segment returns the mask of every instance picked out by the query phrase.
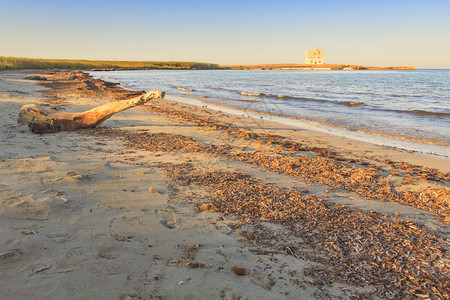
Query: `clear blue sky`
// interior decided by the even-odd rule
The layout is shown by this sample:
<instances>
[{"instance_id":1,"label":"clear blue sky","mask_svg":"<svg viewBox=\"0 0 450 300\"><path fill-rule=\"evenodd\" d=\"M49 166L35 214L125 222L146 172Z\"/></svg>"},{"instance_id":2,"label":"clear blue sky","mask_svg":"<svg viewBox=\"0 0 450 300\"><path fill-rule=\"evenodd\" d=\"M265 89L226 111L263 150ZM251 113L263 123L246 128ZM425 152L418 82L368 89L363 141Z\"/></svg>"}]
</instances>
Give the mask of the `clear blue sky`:
<instances>
[{"instance_id":1,"label":"clear blue sky","mask_svg":"<svg viewBox=\"0 0 450 300\"><path fill-rule=\"evenodd\" d=\"M159 60L198 61L226 64L291 63L303 63L305 50L320 48L325 50L325 62L381 66L400 65L414 65L419 68L450 68L450 1L444 0L336 1L265 1L241 0L175 1L169 0L147 1L128 0L88 1L40 0L36 1L0 0L0 56L16 56L40 58L56 58L122 60Z\"/></svg>"}]
</instances>

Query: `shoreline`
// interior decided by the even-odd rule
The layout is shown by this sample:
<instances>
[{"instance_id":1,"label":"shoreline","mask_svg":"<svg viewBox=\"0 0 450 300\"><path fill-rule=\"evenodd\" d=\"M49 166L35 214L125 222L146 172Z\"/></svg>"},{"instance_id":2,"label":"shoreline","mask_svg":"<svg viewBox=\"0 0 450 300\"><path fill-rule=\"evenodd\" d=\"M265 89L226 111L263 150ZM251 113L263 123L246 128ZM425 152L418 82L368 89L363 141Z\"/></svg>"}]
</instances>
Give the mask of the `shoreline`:
<instances>
[{"instance_id":1,"label":"shoreline","mask_svg":"<svg viewBox=\"0 0 450 300\"><path fill-rule=\"evenodd\" d=\"M242 115L242 112L246 112L248 117L258 120L262 120L266 116L266 121L273 122L309 130L318 131L347 138L353 140L357 140L381 146L386 146L403 150L420 152L426 154L434 155L449 158L450 156L450 144L442 141L420 138L416 138L379 132L360 129L356 130L341 126L319 121L278 114L248 109L238 108L231 106L210 102L201 96L193 95L181 95L168 94L168 96L176 99L175 101L198 106L202 106L209 105L209 109L224 111L231 114ZM203 105L187 100L181 98L191 99L203 103Z\"/></svg>"},{"instance_id":2,"label":"shoreline","mask_svg":"<svg viewBox=\"0 0 450 300\"><path fill-rule=\"evenodd\" d=\"M242 111L247 115L260 119L268 119L280 122L290 126L297 126L301 129L309 129L327 132L372 143L404 149L410 151L417 151L445 157L450 157L450 143L442 127L448 117L445 113L440 114L429 111L412 110L409 106L408 110L394 111L399 114L398 119L391 120L392 126L388 126L382 122L377 125L376 123L381 118L371 120L375 123L365 123L363 118L360 122L334 118L322 113L320 118L324 120L313 120L318 116L301 114L300 118L296 112L285 111L284 108L278 108L278 104L282 105L276 99L292 98L296 97L264 93L254 94L231 89L221 88L241 95L250 95L242 99L236 99L231 95L226 96L215 94L213 90L206 92L201 89L197 91L182 87L170 86L167 91L173 99L180 99L185 103L193 102L194 105L207 105L211 107L219 107L218 110L231 109L227 112L238 114ZM419 126L410 125L413 127L402 125L403 114L415 118L421 114L427 114L427 120L435 113L437 127L443 130L433 130L428 127L422 130ZM363 102L341 101L330 101L326 103L343 105L351 107L367 106ZM357 116L371 111L359 111L359 108L344 108L346 114L353 113ZM102 73L91 73L91 75L108 80ZM386 108L378 108L376 113L380 114L383 109L389 113L393 111ZM110 76L127 77L126 74L122 75L113 72ZM327 101L323 100L306 99L306 101ZM143 78L151 73L144 73ZM416 123L420 125L420 117ZM430 120L428 125L433 126ZM200 104L198 100L205 103ZM300 96L299 100L304 101ZM181 91L172 91L176 89ZM188 101L185 99L193 99Z\"/></svg>"},{"instance_id":3,"label":"shoreline","mask_svg":"<svg viewBox=\"0 0 450 300\"><path fill-rule=\"evenodd\" d=\"M36 103L66 111L79 111L139 94L79 72L42 72L46 80L40 82L24 79L29 73L0 73L1 136L0 145L1 183L0 224L4 229L0 238L0 263L5 276L0 285L6 296L24 299L34 295L50 298L146 299L151 298L176 299L311 299L360 297L365 298L448 297L447 263L450 259L449 227L450 169L445 158L390 149L310 130L299 130L290 126L228 114L165 99L119 113L108 120L98 129L39 135L14 122L21 104Z\"/></svg>"}]
</instances>

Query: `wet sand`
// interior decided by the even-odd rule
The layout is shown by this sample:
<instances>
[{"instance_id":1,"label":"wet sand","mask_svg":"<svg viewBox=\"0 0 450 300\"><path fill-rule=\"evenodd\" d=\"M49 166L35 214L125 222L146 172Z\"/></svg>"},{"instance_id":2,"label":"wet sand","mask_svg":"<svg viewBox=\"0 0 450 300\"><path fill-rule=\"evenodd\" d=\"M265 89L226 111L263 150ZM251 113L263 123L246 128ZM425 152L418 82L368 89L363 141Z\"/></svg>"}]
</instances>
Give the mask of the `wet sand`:
<instances>
[{"instance_id":1,"label":"wet sand","mask_svg":"<svg viewBox=\"0 0 450 300\"><path fill-rule=\"evenodd\" d=\"M285 299L412 298L424 296L443 299L449 297L449 209L450 199L448 159L382 147L306 130L295 130L275 123L235 116L171 101L169 97L115 115L97 129L41 135L30 132L26 125L19 126L15 120L21 105L33 103L47 105L59 111L83 111L102 104L136 96L139 92L123 90L116 85L93 79L82 73L45 72L43 81L26 79L32 72L0 72L1 137L0 142L0 223L2 229L0 235L0 289L5 298L88 299Z\"/></svg>"}]
</instances>

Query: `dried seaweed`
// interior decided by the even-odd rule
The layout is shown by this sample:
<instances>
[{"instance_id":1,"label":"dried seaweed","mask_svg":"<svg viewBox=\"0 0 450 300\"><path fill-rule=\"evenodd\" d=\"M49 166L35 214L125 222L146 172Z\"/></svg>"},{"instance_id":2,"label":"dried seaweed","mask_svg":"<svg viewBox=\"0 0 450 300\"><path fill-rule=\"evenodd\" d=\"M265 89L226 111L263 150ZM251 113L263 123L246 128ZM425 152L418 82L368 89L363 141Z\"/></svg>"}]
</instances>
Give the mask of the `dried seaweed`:
<instances>
[{"instance_id":1,"label":"dried seaweed","mask_svg":"<svg viewBox=\"0 0 450 300\"><path fill-rule=\"evenodd\" d=\"M155 152L159 151L174 152L203 152L222 156L235 160L246 162L276 172L299 178L309 182L317 182L328 186L345 190L370 198L400 203L428 211L442 218L447 222L450 217L450 188L445 187L437 188L431 188L414 192L397 192L395 185L389 183L386 176L375 168L359 167L347 164L340 161L324 157L315 157L303 156L295 157L283 155L272 151L248 151L227 145L205 145L191 138L175 134L139 132L107 129L96 129L96 133L125 137L126 147L140 148Z\"/></svg>"},{"instance_id":2,"label":"dried seaweed","mask_svg":"<svg viewBox=\"0 0 450 300\"><path fill-rule=\"evenodd\" d=\"M289 229L285 234L297 236L303 243L283 245L280 250L299 258L305 258L324 263L327 267L322 270L305 270L305 275L317 278L325 283L340 282L359 285L371 284L377 287L377 295L388 298L414 298L414 295L424 295L436 299L444 299L450 297L450 267L444 263L450 259L447 249L450 245L449 240L437 236L409 221L395 221L385 214L374 212L365 213L353 208L327 202L313 195L304 195L300 192L260 181L245 174L233 172L200 172L191 164L165 166L168 176L183 184L196 184L209 188L208 198L219 211L225 214L234 216L244 222L253 224L263 221L268 221L284 225ZM275 241L274 236L262 237L253 233L250 239L254 245L268 240ZM306 245L315 249L315 254L305 255L300 251Z\"/></svg>"}]
</instances>

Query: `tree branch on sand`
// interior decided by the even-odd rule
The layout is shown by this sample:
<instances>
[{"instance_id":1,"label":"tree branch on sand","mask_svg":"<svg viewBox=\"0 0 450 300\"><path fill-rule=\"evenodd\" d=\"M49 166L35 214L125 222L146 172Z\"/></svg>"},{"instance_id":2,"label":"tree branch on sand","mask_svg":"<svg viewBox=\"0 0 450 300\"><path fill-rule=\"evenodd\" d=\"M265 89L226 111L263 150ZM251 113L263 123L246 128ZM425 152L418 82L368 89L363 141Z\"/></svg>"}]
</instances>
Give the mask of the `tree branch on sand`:
<instances>
[{"instance_id":1,"label":"tree branch on sand","mask_svg":"<svg viewBox=\"0 0 450 300\"><path fill-rule=\"evenodd\" d=\"M136 106L145 104L152 99L160 99L164 98L165 93L158 90L154 90L133 99L109 103L92 109L88 111L75 113L58 112L56 113L49 112L35 104L24 105L20 110L19 115L17 120L19 124L27 123L31 131L37 133L53 133L63 131L72 131L80 129L95 128L101 125L106 120L115 114L122 111Z\"/></svg>"}]
</instances>

